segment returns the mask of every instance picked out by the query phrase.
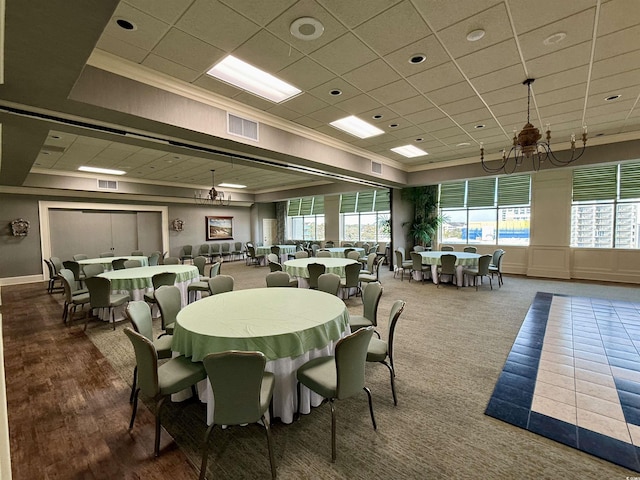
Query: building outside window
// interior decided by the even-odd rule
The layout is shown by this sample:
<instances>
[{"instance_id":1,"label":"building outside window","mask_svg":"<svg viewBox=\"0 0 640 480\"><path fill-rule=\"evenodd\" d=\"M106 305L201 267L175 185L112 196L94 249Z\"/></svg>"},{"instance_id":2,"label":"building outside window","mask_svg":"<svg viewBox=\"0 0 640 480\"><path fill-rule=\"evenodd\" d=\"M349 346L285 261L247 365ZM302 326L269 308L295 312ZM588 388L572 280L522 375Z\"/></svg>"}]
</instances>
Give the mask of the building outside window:
<instances>
[{"instance_id":1,"label":"building outside window","mask_svg":"<svg viewBox=\"0 0 640 480\"><path fill-rule=\"evenodd\" d=\"M510 245L528 245L530 237L530 175L513 175L499 178L485 178L444 184L440 185L440 212L444 219L440 234L440 243L453 244Z\"/></svg>"},{"instance_id":2,"label":"building outside window","mask_svg":"<svg viewBox=\"0 0 640 480\"><path fill-rule=\"evenodd\" d=\"M390 242L390 203L388 190L371 190L340 195L340 216L342 240L350 242L355 242L359 241L372 243L385 242Z\"/></svg>"},{"instance_id":3,"label":"building outside window","mask_svg":"<svg viewBox=\"0 0 640 480\"><path fill-rule=\"evenodd\" d=\"M289 200L287 206L286 240L302 240L306 241L325 240L324 196L316 196L293 199Z\"/></svg>"},{"instance_id":4,"label":"building outside window","mask_svg":"<svg viewBox=\"0 0 640 480\"><path fill-rule=\"evenodd\" d=\"M573 170L573 182L571 222L571 247L584 248L626 248L635 249L640 248L640 162L583 168Z\"/></svg>"}]
</instances>

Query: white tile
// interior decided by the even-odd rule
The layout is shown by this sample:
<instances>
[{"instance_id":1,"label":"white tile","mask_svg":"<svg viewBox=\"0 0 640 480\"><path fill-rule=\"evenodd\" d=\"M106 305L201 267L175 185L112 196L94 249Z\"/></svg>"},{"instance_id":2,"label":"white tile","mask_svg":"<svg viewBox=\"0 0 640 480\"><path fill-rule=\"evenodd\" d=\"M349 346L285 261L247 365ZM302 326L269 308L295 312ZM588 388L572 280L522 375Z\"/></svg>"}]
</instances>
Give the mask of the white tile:
<instances>
[{"instance_id":1,"label":"white tile","mask_svg":"<svg viewBox=\"0 0 640 480\"><path fill-rule=\"evenodd\" d=\"M573 342L570 337L570 339L565 339L557 337L549 337L549 338L545 336L544 342L546 343L548 342L551 344L561 346L568 348L573 348Z\"/></svg>"},{"instance_id":2,"label":"white tile","mask_svg":"<svg viewBox=\"0 0 640 480\"><path fill-rule=\"evenodd\" d=\"M564 388L554 385L539 381L537 381L535 386L534 397L541 396L566 404L576 406L576 395L574 390Z\"/></svg>"},{"instance_id":3,"label":"white tile","mask_svg":"<svg viewBox=\"0 0 640 480\"><path fill-rule=\"evenodd\" d=\"M631 439L626 422L622 422L590 411L577 409L577 425L581 427L604 435L609 436L628 443L631 443Z\"/></svg>"},{"instance_id":4,"label":"white tile","mask_svg":"<svg viewBox=\"0 0 640 480\"><path fill-rule=\"evenodd\" d=\"M575 425L577 420L577 414L576 407L541 396L534 396L532 404L531 410L547 416L561 420Z\"/></svg>"},{"instance_id":5,"label":"white tile","mask_svg":"<svg viewBox=\"0 0 640 480\"><path fill-rule=\"evenodd\" d=\"M542 381L542 382L558 386L568 390L575 389L575 378L571 376L568 376L546 370L538 370L537 381Z\"/></svg>"},{"instance_id":6,"label":"white tile","mask_svg":"<svg viewBox=\"0 0 640 480\"><path fill-rule=\"evenodd\" d=\"M602 355L606 355L605 348L601 345L592 345L581 343L578 343L574 344L574 350L577 351L584 351L588 352Z\"/></svg>"},{"instance_id":7,"label":"white tile","mask_svg":"<svg viewBox=\"0 0 640 480\"><path fill-rule=\"evenodd\" d=\"M608 357L603 354L598 354L579 350L575 350L574 353L575 358L578 359L588 360L592 362L606 364L608 365Z\"/></svg>"},{"instance_id":8,"label":"white tile","mask_svg":"<svg viewBox=\"0 0 640 480\"><path fill-rule=\"evenodd\" d=\"M575 361L575 367L578 368L604 374L611 374L611 367L607 364L598 363L587 360L576 358Z\"/></svg>"},{"instance_id":9,"label":"white tile","mask_svg":"<svg viewBox=\"0 0 640 480\"><path fill-rule=\"evenodd\" d=\"M640 382L640 372L630 370L618 367L611 366L612 375L619 378L630 380L637 382Z\"/></svg>"},{"instance_id":10,"label":"white tile","mask_svg":"<svg viewBox=\"0 0 640 480\"><path fill-rule=\"evenodd\" d=\"M572 377L574 374L574 367L566 365L560 365L553 362L549 362L547 361L541 360L539 364L539 369L545 370Z\"/></svg>"},{"instance_id":11,"label":"white tile","mask_svg":"<svg viewBox=\"0 0 640 480\"><path fill-rule=\"evenodd\" d=\"M616 388L609 386L607 386L581 379L575 379L575 387L577 392L597 398L605 400L610 402L619 403L619 396Z\"/></svg>"},{"instance_id":12,"label":"white tile","mask_svg":"<svg viewBox=\"0 0 640 480\"><path fill-rule=\"evenodd\" d=\"M640 446L640 426L639 426L632 424L627 424L633 444L636 446Z\"/></svg>"},{"instance_id":13,"label":"white tile","mask_svg":"<svg viewBox=\"0 0 640 480\"><path fill-rule=\"evenodd\" d=\"M615 383L612 376L609 374L603 374L587 370L576 368L575 373L576 381L581 380L587 382L593 383L607 387L611 388L615 388Z\"/></svg>"},{"instance_id":14,"label":"white tile","mask_svg":"<svg viewBox=\"0 0 640 480\"><path fill-rule=\"evenodd\" d=\"M558 345L548 344L545 342L542 349L542 352L550 352L563 355L573 355L574 350L573 349Z\"/></svg>"},{"instance_id":15,"label":"white tile","mask_svg":"<svg viewBox=\"0 0 640 480\"><path fill-rule=\"evenodd\" d=\"M576 406L578 411L585 410L626 423L626 422L620 403L617 401L613 402L581 393L576 393Z\"/></svg>"},{"instance_id":16,"label":"white tile","mask_svg":"<svg viewBox=\"0 0 640 480\"><path fill-rule=\"evenodd\" d=\"M552 352L544 351L541 354L541 359L549 362L553 362L558 364L565 365L574 366L574 360L573 356L557 354Z\"/></svg>"}]
</instances>

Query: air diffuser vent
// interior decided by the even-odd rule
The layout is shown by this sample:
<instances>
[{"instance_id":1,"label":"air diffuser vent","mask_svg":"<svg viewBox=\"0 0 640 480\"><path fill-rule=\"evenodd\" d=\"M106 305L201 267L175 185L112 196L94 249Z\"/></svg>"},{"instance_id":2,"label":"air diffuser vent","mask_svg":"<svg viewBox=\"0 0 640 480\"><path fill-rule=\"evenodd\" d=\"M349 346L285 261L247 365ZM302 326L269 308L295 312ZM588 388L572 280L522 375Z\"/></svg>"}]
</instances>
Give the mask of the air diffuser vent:
<instances>
[{"instance_id":1,"label":"air diffuser vent","mask_svg":"<svg viewBox=\"0 0 640 480\"><path fill-rule=\"evenodd\" d=\"M118 182L113 180L102 180L98 179L97 182L98 182L98 186L97 188L101 190L113 190L117 191L118 189Z\"/></svg>"},{"instance_id":2,"label":"air diffuser vent","mask_svg":"<svg viewBox=\"0 0 640 480\"><path fill-rule=\"evenodd\" d=\"M239 117L235 115L228 113L228 133L234 135L253 140L258 141L258 122L253 121Z\"/></svg>"},{"instance_id":3,"label":"air diffuser vent","mask_svg":"<svg viewBox=\"0 0 640 480\"><path fill-rule=\"evenodd\" d=\"M382 164L377 162L372 161L371 164L371 169L372 173L378 174L381 175L382 173Z\"/></svg>"}]
</instances>

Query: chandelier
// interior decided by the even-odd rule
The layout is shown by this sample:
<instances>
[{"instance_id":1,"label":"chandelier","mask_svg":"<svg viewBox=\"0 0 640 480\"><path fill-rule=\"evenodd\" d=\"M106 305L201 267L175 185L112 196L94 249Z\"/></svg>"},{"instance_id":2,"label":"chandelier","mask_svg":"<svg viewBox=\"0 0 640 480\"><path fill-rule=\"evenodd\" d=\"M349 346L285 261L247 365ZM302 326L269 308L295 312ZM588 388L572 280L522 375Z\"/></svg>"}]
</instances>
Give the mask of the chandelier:
<instances>
[{"instance_id":1,"label":"chandelier","mask_svg":"<svg viewBox=\"0 0 640 480\"><path fill-rule=\"evenodd\" d=\"M226 206L230 205L231 195L228 195L225 199L225 193L221 191L220 192L215 189L215 183L214 174L215 170L211 170L212 180L212 187L204 197L200 191L194 191L194 199L195 203L199 205L210 206Z\"/></svg>"},{"instance_id":2,"label":"chandelier","mask_svg":"<svg viewBox=\"0 0 640 480\"><path fill-rule=\"evenodd\" d=\"M551 148L551 138L550 125L546 124L546 136L544 141L540 141L542 137L538 129L530 123L530 111L531 85L535 79L527 79L522 83L528 87L527 114L527 122L518 134L514 128L513 144L509 151L503 149L502 158L497 167L491 167L485 162L483 142L480 143L480 150L482 167L486 172L495 173L502 171L507 174L513 173L526 159L531 159L533 170L538 171L542 163L548 160L553 166L566 166L579 159L585 151L587 139L587 127L583 125L582 142L582 148L577 150L575 133L571 135L570 158L557 158Z\"/></svg>"}]
</instances>

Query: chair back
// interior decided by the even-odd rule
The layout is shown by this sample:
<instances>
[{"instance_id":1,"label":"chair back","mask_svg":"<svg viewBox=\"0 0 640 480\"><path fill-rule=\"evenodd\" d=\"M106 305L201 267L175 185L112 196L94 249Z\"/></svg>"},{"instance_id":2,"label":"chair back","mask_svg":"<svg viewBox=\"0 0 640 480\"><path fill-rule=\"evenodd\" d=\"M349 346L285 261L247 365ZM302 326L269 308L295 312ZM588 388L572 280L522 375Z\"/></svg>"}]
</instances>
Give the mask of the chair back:
<instances>
[{"instance_id":1,"label":"chair back","mask_svg":"<svg viewBox=\"0 0 640 480\"><path fill-rule=\"evenodd\" d=\"M144 252L141 250L135 250L131 252L131 256L144 256Z\"/></svg>"},{"instance_id":2,"label":"chair back","mask_svg":"<svg viewBox=\"0 0 640 480\"><path fill-rule=\"evenodd\" d=\"M102 264L88 264L83 267L83 272L84 270L85 277L92 277L100 274L104 272L104 268Z\"/></svg>"},{"instance_id":3,"label":"chair back","mask_svg":"<svg viewBox=\"0 0 640 480\"><path fill-rule=\"evenodd\" d=\"M327 248L331 248L335 245L333 241L326 241L325 243L325 247Z\"/></svg>"},{"instance_id":4,"label":"chair back","mask_svg":"<svg viewBox=\"0 0 640 480\"><path fill-rule=\"evenodd\" d=\"M345 248L343 252L345 258L350 258L349 255L352 252L356 250L353 248Z\"/></svg>"},{"instance_id":5,"label":"chair back","mask_svg":"<svg viewBox=\"0 0 640 480\"><path fill-rule=\"evenodd\" d=\"M203 256L199 255L200 256L196 256L193 260L193 263L198 269L200 277L205 275L205 267L207 260L207 258Z\"/></svg>"},{"instance_id":6,"label":"chair back","mask_svg":"<svg viewBox=\"0 0 640 480\"><path fill-rule=\"evenodd\" d=\"M340 276L334 273L323 273L318 277L317 284L317 290L325 292L337 296L339 291L341 279Z\"/></svg>"},{"instance_id":7,"label":"chair back","mask_svg":"<svg viewBox=\"0 0 640 480\"><path fill-rule=\"evenodd\" d=\"M209 354L202 360L209 379L215 399L213 422L220 425L236 425L256 422L263 416L260 406L262 382L266 363L266 357L262 352L252 351L228 351Z\"/></svg>"},{"instance_id":8,"label":"chair back","mask_svg":"<svg viewBox=\"0 0 640 480\"><path fill-rule=\"evenodd\" d=\"M414 251L413 250L410 254L413 263L412 270L420 272L422 269L422 256L418 253Z\"/></svg>"},{"instance_id":9,"label":"chair back","mask_svg":"<svg viewBox=\"0 0 640 480\"><path fill-rule=\"evenodd\" d=\"M402 263L403 262L404 262L406 258L406 251L404 247L398 247L396 250L400 252L401 256Z\"/></svg>"},{"instance_id":10,"label":"chair back","mask_svg":"<svg viewBox=\"0 0 640 480\"><path fill-rule=\"evenodd\" d=\"M360 258L360 254L359 252L355 250L352 250L348 252L346 258L355 260L359 260Z\"/></svg>"},{"instance_id":11,"label":"chair back","mask_svg":"<svg viewBox=\"0 0 640 480\"><path fill-rule=\"evenodd\" d=\"M367 270L371 273L373 273L375 262L377 257L376 253L372 252L367 255Z\"/></svg>"},{"instance_id":12,"label":"chair back","mask_svg":"<svg viewBox=\"0 0 640 480\"><path fill-rule=\"evenodd\" d=\"M176 280L177 274L172 272L162 272L152 276L152 284L155 291L162 286L170 286L174 285Z\"/></svg>"},{"instance_id":13,"label":"chair back","mask_svg":"<svg viewBox=\"0 0 640 480\"><path fill-rule=\"evenodd\" d=\"M43 259L45 263L47 266L49 274L49 278L55 278L56 274L55 268L50 260L44 259Z\"/></svg>"},{"instance_id":14,"label":"chair back","mask_svg":"<svg viewBox=\"0 0 640 480\"><path fill-rule=\"evenodd\" d=\"M128 303L125 312L126 317L131 321L133 328L136 332L141 334L150 341L153 341L152 320L151 309L147 303L143 301L133 301Z\"/></svg>"},{"instance_id":15,"label":"chair back","mask_svg":"<svg viewBox=\"0 0 640 480\"><path fill-rule=\"evenodd\" d=\"M374 271L377 279L378 278L379 279L380 266L381 266L385 259L385 257L383 256L378 256L374 263Z\"/></svg>"},{"instance_id":16,"label":"chair back","mask_svg":"<svg viewBox=\"0 0 640 480\"><path fill-rule=\"evenodd\" d=\"M239 242L234 242L234 251L237 252L242 252L242 242L237 241Z\"/></svg>"},{"instance_id":17,"label":"chair back","mask_svg":"<svg viewBox=\"0 0 640 480\"><path fill-rule=\"evenodd\" d=\"M314 243L313 245L312 243L310 247L312 251L312 256L317 256L317 253L320 247L319 245Z\"/></svg>"},{"instance_id":18,"label":"chair back","mask_svg":"<svg viewBox=\"0 0 640 480\"><path fill-rule=\"evenodd\" d=\"M280 262L280 258L279 254L271 253L270 252L267 256L267 260L270 262L272 262L276 263Z\"/></svg>"},{"instance_id":19,"label":"chair back","mask_svg":"<svg viewBox=\"0 0 640 480\"><path fill-rule=\"evenodd\" d=\"M501 256L505 253L503 249L496 249L493 253L492 258L491 265L498 267L499 265Z\"/></svg>"},{"instance_id":20,"label":"chair back","mask_svg":"<svg viewBox=\"0 0 640 480\"><path fill-rule=\"evenodd\" d=\"M210 269L209 272L209 278L212 278L220 274L221 263L220 262L216 262L212 264Z\"/></svg>"},{"instance_id":21,"label":"chair back","mask_svg":"<svg viewBox=\"0 0 640 480\"><path fill-rule=\"evenodd\" d=\"M160 391L158 377L157 352L152 342L129 327L125 327L124 332L132 343L135 353L137 369L137 385L143 393L145 395L152 398L156 397Z\"/></svg>"},{"instance_id":22,"label":"chair back","mask_svg":"<svg viewBox=\"0 0 640 480\"><path fill-rule=\"evenodd\" d=\"M107 278L95 276L95 277L90 277L85 279L85 283L89 292L90 302L91 308L110 308L111 292L111 281Z\"/></svg>"},{"instance_id":23,"label":"chair back","mask_svg":"<svg viewBox=\"0 0 640 480\"><path fill-rule=\"evenodd\" d=\"M233 291L234 287L234 277L227 275L217 275L209 280L209 288L212 295Z\"/></svg>"},{"instance_id":24,"label":"chair back","mask_svg":"<svg viewBox=\"0 0 640 480\"><path fill-rule=\"evenodd\" d=\"M294 254L294 258L297 259L303 258L307 258L309 257L308 252L304 251L300 250L302 251L296 251Z\"/></svg>"},{"instance_id":25,"label":"chair back","mask_svg":"<svg viewBox=\"0 0 640 480\"><path fill-rule=\"evenodd\" d=\"M282 265L279 262L269 261L269 264L270 272L274 272L283 271Z\"/></svg>"},{"instance_id":26,"label":"chair back","mask_svg":"<svg viewBox=\"0 0 640 480\"><path fill-rule=\"evenodd\" d=\"M270 250L271 254L275 254L279 259L280 253L280 247L276 245L272 245L270 248Z\"/></svg>"},{"instance_id":27,"label":"chair back","mask_svg":"<svg viewBox=\"0 0 640 480\"><path fill-rule=\"evenodd\" d=\"M477 248L474 246L467 246L465 247L464 247L463 251L467 253L477 253Z\"/></svg>"},{"instance_id":28,"label":"chair back","mask_svg":"<svg viewBox=\"0 0 640 480\"><path fill-rule=\"evenodd\" d=\"M370 244L366 242L362 244L361 248L365 249L364 250L364 254L367 255L368 255L370 247Z\"/></svg>"},{"instance_id":29,"label":"chair back","mask_svg":"<svg viewBox=\"0 0 640 480\"><path fill-rule=\"evenodd\" d=\"M151 266L158 266L161 253L162 252L157 251L151 254L148 258L148 265Z\"/></svg>"},{"instance_id":30,"label":"chair back","mask_svg":"<svg viewBox=\"0 0 640 480\"><path fill-rule=\"evenodd\" d=\"M354 333L343 338L338 341L335 348L335 360L337 372L337 389L336 398L341 399L347 398L360 393L365 386L365 367L367 351L373 332L373 327L360 328Z\"/></svg>"},{"instance_id":31,"label":"chair back","mask_svg":"<svg viewBox=\"0 0 640 480\"><path fill-rule=\"evenodd\" d=\"M489 266L491 262L492 258L492 255L482 255L478 260L478 275L483 276L489 275Z\"/></svg>"},{"instance_id":32,"label":"chair back","mask_svg":"<svg viewBox=\"0 0 640 480\"><path fill-rule=\"evenodd\" d=\"M78 290L76 281L72 271L68 269L62 268L59 273L59 275L63 280L67 282L70 288L70 292L67 301L71 301L71 295ZM65 292L66 295L66 289Z\"/></svg>"},{"instance_id":33,"label":"chair back","mask_svg":"<svg viewBox=\"0 0 640 480\"><path fill-rule=\"evenodd\" d=\"M449 245L444 245L439 249L442 251L454 251L454 247Z\"/></svg>"},{"instance_id":34,"label":"chair back","mask_svg":"<svg viewBox=\"0 0 640 480\"><path fill-rule=\"evenodd\" d=\"M80 266L78 262L76 261L64 261L63 264L64 268L71 270L74 276L75 281L80 281Z\"/></svg>"},{"instance_id":35,"label":"chair back","mask_svg":"<svg viewBox=\"0 0 640 480\"><path fill-rule=\"evenodd\" d=\"M228 256L228 255L230 252L230 243L226 242L224 242L221 244L221 248L220 253L224 256Z\"/></svg>"},{"instance_id":36,"label":"chair back","mask_svg":"<svg viewBox=\"0 0 640 480\"><path fill-rule=\"evenodd\" d=\"M356 287L359 286L359 273L362 267L360 263L352 263L354 264L349 264L345 266L345 283L343 286L346 288Z\"/></svg>"},{"instance_id":37,"label":"chair back","mask_svg":"<svg viewBox=\"0 0 640 480\"><path fill-rule=\"evenodd\" d=\"M138 260L125 260L124 263L124 267L127 268L137 268L142 266L142 263Z\"/></svg>"},{"instance_id":38,"label":"chair back","mask_svg":"<svg viewBox=\"0 0 640 480\"><path fill-rule=\"evenodd\" d=\"M181 293L178 287L164 285L166 286L160 286L154 293L154 295L160 311L162 322L162 329L165 330L167 325L175 323L177 314L181 309L182 303Z\"/></svg>"},{"instance_id":39,"label":"chair back","mask_svg":"<svg viewBox=\"0 0 640 480\"><path fill-rule=\"evenodd\" d=\"M377 316L378 306L383 292L383 288L380 282L369 282L364 289L363 296L363 316L372 322L373 326L377 326Z\"/></svg>"},{"instance_id":40,"label":"chair back","mask_svg":"<svg viewBox=\"0 0 640 480\"><path fill-rule=\"evenodd\" d=\"M165 258L163 263L166 265L176 265L180 264L180 259L177 257L169 257Z\"/></svg>"},{"instance_id":41,"label":"chair back","mask_svg":"<svg viewBox=\"0 0 640 480\"><path fill-rule=\"evenodd\" d=\"M396 249L394 252L396 259L396 267L401 268L402 268L403 259L402 254L399 250Z\"/></svg>"},{"instance_id":42,"label":"chair back","mask_svg":"<svg viewBox=\"0 0 640 480\"><path fill-rule=\"evenodd\" d=\"M73 260L77 261L81 260L88 259L88 256L85 254L76 254L72 256Z\"/></svg>"},{"instance_id":43,"label":"chair back","mask_svg":"<svg viewBox=\"0 0 640 480\"><path fill-rule=\"evenodd\" d=\"M210 255L219 255L220 251L220 244L218 243L214 243L210 245Z\"/></svg>"},{"instance_id":44,"label":"chair back","mask_svg":"<svg viewBox=\"0 0 640 480\"><path fill-rule=\"evenodd\" d=\"M247 254L249 258L256 258L256 254L255 247L250 245L247 245Z\"/></svg>"},{"instance_id":45,"label":"chair back","mask_svg":"<svg viewBox=\"0 0 640 480\"><path fill-rule=\"evenodd\" d=\"M441 256L441 273L447 275L456 275L456 268L457 256L452 254L445 254Z\"/></svg>"},{"instance_id":46,"label":"chair back","mask_svg":"<svg viewBox=\"0 0 640 480\"><path fill-rule=\"evenodd\" d=\"M343 242L342 246L345 247L353 247L353 243L349 242Z\"/></svg>"},{"instance_id":47,"label":"chair back","mask_svg":"<svg viewBox=\"0 0 640 480\"><path fill-rule=\"evenodd\" d=\"M266 283L267 287L290 287L291 278L288 273L281 271L274 271L266 274Z\"/></svg>"},{"instance_id":48,"label":"chair back","mask_svg":"<svg viewBox=\"0 0 640 480\"><path fill-rule=\"evenodd\" d=\"M108 252L103 252L99 253L99 257L102 258L114 257L114 253L111 251L106 251Z\"/></svg>"},{"instance_id":49,"label":"chair back","mask_svg":"<svg viewBox=\"0 0 640 480\"><path fill-rule=\"evenodd\" d=\"M332 256L331 252L326 250L318 250L315 256L318 258L331 258Z\"/></svg>"},{"instance_id":50,"label":"chair back","mask_svg":"<svg viewBox=\"0 0 640 480\"><path fill-rule=\"evenodd\" d=\"M124 264L126 260L127 259L120 258L118 259L114 259L112 262L111 261L113 270L121 270L126 268Z\"/></svg>"},{"instance_id":51,"label":"chair back","mask_svg":"<svg viewBox=\"0 0 640 480\"><path fill-rule=\"evenodd\" d=\"M396 325L398 320L404 309L406 302L402 300L396 300L392 306L389 316L389 330L387 346L388 354L391 359L393 358L393 345Z\"/></svg>"},{"instance_id":52,"label":"chair back","mask_svg":"<svg viewBox=\"0 0 640 480\"><path fill-rule=\"evenodd\" d=\"M420 252L425 251L425 247L420 245L416 245L413 247L413 251L416 252Z\"/></svg>"},{"instance_id":53,"label":"chair back","mask_svg":"<svg viewBox=\"0 0 640 480\"><path fill-rule=\"evenodd\" d=\"M183 254L184 256L188 256L192 255L192 251L193 249L192 245L184 245L183 248Z\"/></svg>"},{"instance_id":54,"label":"chair back","mask_svg":"<svg viewBox=\"0 0 640 480\"><path fill-rule=\"evenodd\" d=\"M208 244L204 244L200 245L198 253L201 256L208 257L210 253L210 245Z\"/></svg>"},{"instance_id":55,"label":"chair back","mask_svg":"<svg viewBox=\"0 0 640 480\"><path fill-rule=\"evenodd\" d=\"M309 287L313 289L318 289L318 280L319 276L325 273L326 269L325 264L315 263L310 263L306 266L309 273Z\"/></svg>"},{"instance_id":56,"label":"chair back","mask_svg":"<svg viewBox=\"0 0 640 480\"><path fill-rule=\"evenodd\" d=\"M62 262L59 257L50 257L50 260L52 264L55 269L55 273L59 273L64 267Z\"/></svg>"}]
</instances>

